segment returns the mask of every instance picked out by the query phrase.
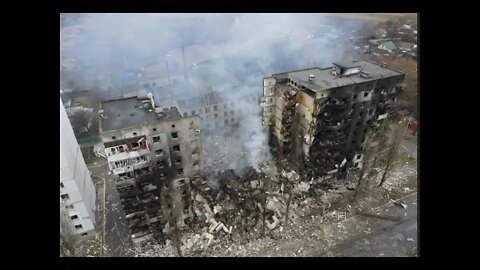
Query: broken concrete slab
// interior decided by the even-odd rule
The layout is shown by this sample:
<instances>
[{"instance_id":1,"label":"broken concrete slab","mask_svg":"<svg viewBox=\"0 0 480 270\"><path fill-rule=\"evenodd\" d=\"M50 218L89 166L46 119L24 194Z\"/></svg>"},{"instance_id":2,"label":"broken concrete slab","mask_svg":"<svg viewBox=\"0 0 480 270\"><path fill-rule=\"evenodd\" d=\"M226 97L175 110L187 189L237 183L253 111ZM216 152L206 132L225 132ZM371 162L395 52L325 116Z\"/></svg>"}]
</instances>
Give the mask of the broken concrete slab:
<instances>
[{"instance_id":1,"label":"broken concrete slab","mask_svg":"<svg viewBox=\"0 0 480 270\"><path fill-rule=\"evenodd\" d=\"M210 207L207 203L204 203L204 207L207 212L207 214L209 214L211 216L215 215L214 214Z\"/></svg>"},{"instance_id":2,"label":"broken concrete slab","mask_svg":"<svg viewBox=\"0 0 480 270\"><path fill-rule=\"evenodd\" d=\"M269 230L273 230L279 223L279 219L275 216L274 216L271 218L275 221L271 223L268 221L266 221L266 225Z\"/></svg>"},{"instance_id":3,"label":"broken concrete slab","mask_svg":"<svg viewBox=\"0 0 480 270\"><path fill-rule=\"evenodd\" d=\"M227 233L229 232L228 228L222 223L220 222L216 228L215 231L217 232L221 230L222 229Z\"/></svg>"},{"instance_id":4,"label":"broken concrete slab","mask_svg":"<svg viewBox=\"0 0 480 270\"><path fill-rule=\"evenodd\" d=\"M257 203L257 207L258 207L261 213L263 213L264 210L261 204L262 203Z\"/></svg>"},{"instance_id":5,"label":"broken concrete slab","mask_svg":"<svg viewBox=\"0 0 480 270\"><path fill-rule=\"evenodd\" d=\"M202 203L208 203L208 202L202 195L198 194L195 196L195 200Z\"/></svg>"},{"instance_id":6,"label":"broken concrete slab","mask_svg":"<svg viewBox=\"0 0 480 270\"><path fill-rule=\"evenodd\" d=\"M205 233L202 234L202 239L204 238L208 239L208 241L205 247L206 250L211 243L214 238L214 235L205 232Z\"/></svg>"},{"instance_id":7,"label":"broken concrete slab","mask_svg":"<svg viewBox=\"0 0 480 270\"><path fill-rule=\"evenodd\" d=\"M275 201L273 200L268 200L266 207L267 210L276 211L278 207Z\"/></svg>"},{"instance_id":8,"label":"broken concrete slab","mask_svg":"<svg viewBox=\"0 0 480 270\"><path fill-rule=\"evenodd\" d=\"M288 173L284 171L282 171L281 175L286 178L291 181L298 181L300 178L300 176L293 170L289 172Z\"/></svg>"},{"instance_id":9,"label":"broken concrete slab","mask_svg":"<svg viewBox=\"0 0 480 270\"><path fill-rule=\"evenodd\" d=\"M221 212L222 208L220 205L215 205L213 209L213 213L216 214Z\"/></svg>"},{"instance_id":10,"label":"broken concrete slab","mask_svg":"<svg viewBox=\"0 0 480 270\"><path fill-rule=\"evenodd\" d=\"M310 184L306 182L303 181L296 185L295 189L294 187L294 192L299 194L302 193L308 192L308 191L310 188Z\"/></svg>"},{"instance_id":11,"label":"broken concrete slab","mask_svg":"<svg viewBox=\"0 0 480 270\"><path fill-rule=\"evenodd\" d=\"M210 218L207 222L211 224L208 229L209 234L210 233L214 233L213 232L217 227L220 224L217 222L212 218Z\"/></svg>"}]
</instances>

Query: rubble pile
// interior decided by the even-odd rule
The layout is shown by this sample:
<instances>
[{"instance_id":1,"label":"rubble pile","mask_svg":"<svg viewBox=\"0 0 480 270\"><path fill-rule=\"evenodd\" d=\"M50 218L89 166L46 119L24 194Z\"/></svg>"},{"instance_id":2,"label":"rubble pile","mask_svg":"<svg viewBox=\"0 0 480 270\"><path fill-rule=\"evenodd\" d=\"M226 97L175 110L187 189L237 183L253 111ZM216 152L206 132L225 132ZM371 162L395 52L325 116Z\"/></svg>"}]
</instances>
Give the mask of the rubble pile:
<instances>
[{"instance_id":1,"label":"rubble pile","mask_svg":"<svg viewBox=\"0 0 480 270\"><path fill-rule=\"evenodd\" d=\"M225 256L248 256L248 252L254 252L262 246L267 247L279 237L291 238L293 235L284 235L288 226L302 226L301 218L312 218L324 209L324 205L328 204L337 197L330 198L326 202L319 199L329 190L324 188L338 189L338 193L345 192L346 188L342 188L342 183L323 184L322 188L326 191L314 193L311 188L314 183L319 184L313 179L307 181L294 170L278 170L275 164L266 162L261 167L261 173L257 173L252 167L241 177L231 173L223 173L212 188L211 181L200 179L192 180L192 192L194 217L189 228L182 233L182 252L184 256L207 256L207 254L213 254ZM258 241L250 248L246 247L255 239L263 239L260 245Z\"/></svg>"},{"instance_id":2,"label":"rubble pile","mask_svg":"<svg viewBox=\"0 0 480 270\"><path fill-rule=\"evenodd\" d=\"M410 178L415 177L416 179L417 174L417 170L416 165L407 165L409 164L401 166L401 168L390 171L388 174L387 180L384 182L383 186L386 190L391 191L398 188L406 183ZM379 172L376 179L375 180L376 183L379 183L383 173L383 169L375 168Z\"/></svg>"},{"instance_id":3,"label":"rubble pile","mask_svg":"<svg viewBox=\"0 0 480 270\"><path fill-rule=\"evenodd\" d=\"M306 256L306 251L301 251L301 245L295 239L304 237L317 241L314 245L317 250L328 250L328 245L319 227L330 222L344 222L355 214L354 206L347 204L332 206L345 198L345 193L353 194L356 188L355 172L350 172L352 177L338 179L334 177L329 178L313 177L309 179L293 170L287 165L278 168L274 163L264 162L260 167L260 174L252 167L242 176L238 176L232 171L222 171L210 179L195 178L191 183L193 219L181 232L181 248L182 256L259 256L278 256L282 254L289 256ZM175 246L169 241L164 246L154 245L147 251L137 256L178 256ZM398 185L391 183L417 173L415 169L407 170L403 169L392 171L392 180L386 181L386 186ZM275 252L277 242L292 241L294 251L286 250ZM381 177L381 172L374 177Z\"/></svg>"}]
</instances>

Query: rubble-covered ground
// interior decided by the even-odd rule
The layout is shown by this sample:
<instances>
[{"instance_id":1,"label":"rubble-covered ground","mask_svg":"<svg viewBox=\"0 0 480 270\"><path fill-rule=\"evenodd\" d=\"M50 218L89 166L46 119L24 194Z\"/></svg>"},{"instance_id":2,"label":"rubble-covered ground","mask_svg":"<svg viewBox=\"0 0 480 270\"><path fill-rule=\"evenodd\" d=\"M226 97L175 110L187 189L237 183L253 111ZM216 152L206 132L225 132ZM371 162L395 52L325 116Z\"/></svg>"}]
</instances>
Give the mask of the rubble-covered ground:
<instances>
[{"instance_id":1,"label":"rubble-covered ground","mask_svg":"<svg viewBox=\"0 0 480 270\"><path fill-rule=\"evenodd\" d=\"M288 164L277 165L265 161L260 174L253 170L241 177L233 175L225 178L215 187L211 187L207 181L198 180L192 183L192 189L194 217L189 226L183 229L181 235L181 246L182 256L335 256L340 248L371 233L372 220L386 218L380 215L382 209L391 205L394 201L409 195L416 196L417 169L415 160L400 152L392 170L387 175L387 179L382 187L378 187L383 171L381 162L374 166L365 181L365 188L356 192L356 180L337 180L303 179L294 171L288 169ZM177 250L168 240L165 245L154 245L138 250L136 256L178 256Z\"/></svg>"}]
</instances>

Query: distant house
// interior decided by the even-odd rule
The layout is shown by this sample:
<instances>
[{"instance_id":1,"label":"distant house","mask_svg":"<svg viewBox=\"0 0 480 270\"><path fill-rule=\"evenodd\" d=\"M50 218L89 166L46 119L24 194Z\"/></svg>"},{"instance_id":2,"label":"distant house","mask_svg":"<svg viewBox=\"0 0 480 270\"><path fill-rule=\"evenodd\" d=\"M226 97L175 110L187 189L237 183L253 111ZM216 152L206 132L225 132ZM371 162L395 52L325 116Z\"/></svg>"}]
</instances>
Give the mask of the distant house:
<instances>
[{"instance_id":1,"label":"distant house","mask_svg":"<svg viewBox=\"0 0 480 270\"><path fill-rule=\"evenodd\" d=\"M375 45L377 46L389 41L391 41L391 39L383 38L379 38L381 39L373 39L369 40L369 42L371 45Z\"/></svg>"},{"instance_id":2,"label":"distant house","mask_svg":"<svg viewBox=\"0 0 480 270\"><path fill-rule=\"evenodd\" d=\"M385 50L389 52L395 51L397 48L393 42L391 41L389 41L379 45L378 48L382 50Z\"/></svg>"},{"instance_id":3,"label":"distant house","mask_svg":"<svg viewBox=\"0 0 480 270\"><path fill-rule=\"evenodd\" d=\"M377 39L381 39L385 38L388 33L386 29L384 28L379 28L375 30L375 36Z\"/></svg>"},{"instance_id":4,"label":"distant house","mask_svg":"<svg viewBox=\"0 0 480 270\"><path fill-rule=\"evenodd\" d=\"M404 50L407 51L416 48L416 44L409 42L403 41L399 40L401 41L396 41L395 44L400 50Z\"/></svg>"}]
</instances>

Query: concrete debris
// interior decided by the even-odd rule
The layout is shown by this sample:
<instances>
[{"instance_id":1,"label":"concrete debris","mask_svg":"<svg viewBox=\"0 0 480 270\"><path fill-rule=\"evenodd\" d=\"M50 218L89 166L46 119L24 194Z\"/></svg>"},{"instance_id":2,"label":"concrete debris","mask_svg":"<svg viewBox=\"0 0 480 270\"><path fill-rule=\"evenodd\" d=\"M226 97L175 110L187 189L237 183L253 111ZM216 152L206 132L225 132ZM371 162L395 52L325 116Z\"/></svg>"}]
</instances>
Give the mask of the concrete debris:
<instances>
[{"instance_id":1,"label":"concrete debris","mask_svg":"<svg viewBox=\"0 0 480 270\"><path fill-rule=\"evenodd\" d=\"M195 200L202 203L208 203L208 202L202 195L198 194L195 196Z\"/></svg>"},{"instance_id":2,"label":"concrete debris","mask_svg":"<svg viewBox=\"0 0 480 270\"><path fill-rule=\"evenodd\" d=\"M261 204L262 203L257 203L257 206L261 213L263 213L264 210Z\"/></svg>"},{"instance_id":3,"label":"concrete debris","mask_svg":"<svg viewBox=\"0 0 480 270\"><path fill-rule=\"evenodd\" d=\"M282 171L281 175L286 178L290 181L294 181L294 182L299 180L300 178L300 177L293 169L292 171L288 173L284 171Z\"/></svg>"},{"instance_id":4,"label":"concrete debris","mask_svg":"<svg viewBox=\"0 0 480 270\"><path fill-rule=\"evenodd\" d=\"M220 180L216 179L217 186L210 188L206 186L211 184L201 180L193 181L191 194L195 201L192 205L192 211L195 216L194 220L182 235L183 240L182 252L184 256L255 256L260 255L260 251L268 250L267 242L274 251L276 241L293 239L302 234L308 233L309 237L317 239L322 236L313 233L318 225L328 227L330 222L339 222L324 232L327 236L333 231L347 231L348 227L345 227L354 215L357 205L346 204L344 199L346 195L350 196L349 188L357 186L354 180L345 181L335 176L328 175L331 179L322 182L325 178L300 175L287 166L277 172L272 172L275 166L266 166L262 164L259 173L252 173L247 176L240 176L233 173ZM289 249L288 253L294 253L298 256L303 256L310 253L308 248L299 249L300 245L295 248ZM288 219L285 218L288 196L292 196L289 203ZM367 234L371 233L370 228L359 228L358 231ZM263 228L263 217L265 213L265 236L260 238ZM164 251L151 254L155 256L168 254ZM391 178L385 184L397 185ZM405 209L406 205L389 201ZM173 248L170 256L177 256L175 248ZM367 207L368 203L361 201L361 207ZM277 254L261 254L261 256L273 256ZM274 182L273 177L284 182ZM285 222L289 224L286 230L283 226ZM406 241L415 242L411 237ZM392 175L399 174L393 171ZM404 174L400 177L406 178Z\"/></svg>"},{"instance_id":5,"label":"concrete debris","mask_svg":"<svg viewBox=\"0 0 480 270\"><path fill-rule=\"evenodd\" d=\"M216 229L215 228L220 224L217 222L212 218L207 221L212 225L209 226L208 231L210 233L214 233L212 232Z\"/></svg>"},{"instance_id":6,"label":"concrete debris","mask_svg":"<svg viewBox=\"0 0 480 270\"><path fill-rule=\"evenodd\" d=\"M310 184L306 182L303 182L303 181L298 184L297 185L294 189L294 192L297 193L303 193L308 192L308 191L310 188Z\"/></svg>"},{"instance_id":7,"label":"concrete debris","mask_svg":"<svg viewBox=\"0 0 480 270\"><path fill-rule=\"evenodd\" d=\"M407 205L405 204L400 203L396 202L394 202L394 204L401 207L405 209L407 209Z\"/></svg>"},{"instance_id":8,"label":"concrete debris","mask_svg":"<svg viewBox=\"0 0 480 270\"><path fill-rule=\"evenodd\" d=\"M200 239L201 236L199 234L195 234L193 238L191 238L187 239L185 244L188 249L192 248Z\"/></svg>"},{"instance_id":9,"label":"concrete debris","mask_svg":"<svg viewBox=\"0 0 480 270\"><path fill-rule=\"evenodd\" d=\"M214 214L216 214L221 212L222 208L220 205L215 205L213 209Z\"/></svg>"},{"instance_id":10,"label":"concrete debris","mask_svg":"<svg viewBox=\"0 0 480 270\"><path fill-rule=\"evenodd\" d=\"M271 223L268 221L266 221L266 225L269 230L273 230L279 223L280 222L279 219L275 216L274 216L271 218L275 221Z\"/></svg>"},{"instance_id":11,"label":"concrete debris","mask_svg":"<svg viewBox=\"0 0 480 270\"><path fill-rule=\"evenodd\" d=\"M277 210L277 206L276 202L272 199L273 200L268 200L266 207L267 210L275 211Z\"/></svg>"},{"instance_id":12,"label":"concrete debris","mask_svg":"<svg viewBox=\"0 0 480 270\"><path fill-rule=\"evenodd\" d=\"M217 232L221 230L222 228L227 234L229 233L229 229L222 223L219 223L215 230Z\"/></svg>"},{"instance_id":13,"label":"concrete debris","mask_svg":"<svg viewBox=\"0 0 480 270\"><path fill-rule=\"evenodd\" d=\"M198 218L202 218L204 216L200 211L194 204L193 206L193 210L195 214Z\"/></svg>"},{"instance_id":14,"label":"concrete debris","mask_svg":"<svg viewBox=\"0 0 480 270\"><path fill-rule=\"evenodd\" d=\"M207 249L211 243L214 238L214 236L212 234L208 233L204 233L202 236L202 238L204 238L208 239L208 241L205 247L205 249Z\"/></svg>"},{"instance_id":15,"label":"concrete debris","mask_svg":"<svg viewBox=\"0 0 480 270\"><path fill-rule=\"evenodd\" d=\"M214 214L210 207L207 203L204 203L204 207L207 212L208 215L213 216Z\"/></svg>"}]
</instances>

